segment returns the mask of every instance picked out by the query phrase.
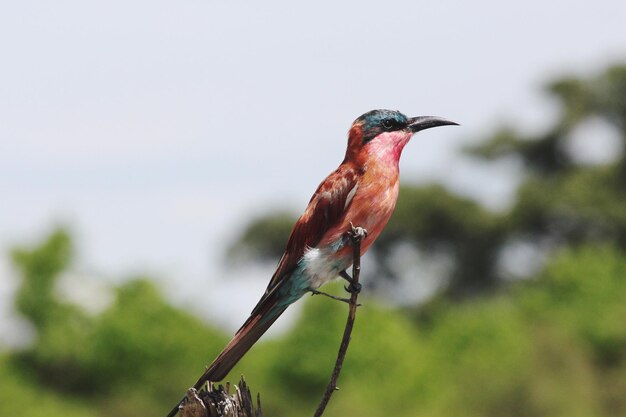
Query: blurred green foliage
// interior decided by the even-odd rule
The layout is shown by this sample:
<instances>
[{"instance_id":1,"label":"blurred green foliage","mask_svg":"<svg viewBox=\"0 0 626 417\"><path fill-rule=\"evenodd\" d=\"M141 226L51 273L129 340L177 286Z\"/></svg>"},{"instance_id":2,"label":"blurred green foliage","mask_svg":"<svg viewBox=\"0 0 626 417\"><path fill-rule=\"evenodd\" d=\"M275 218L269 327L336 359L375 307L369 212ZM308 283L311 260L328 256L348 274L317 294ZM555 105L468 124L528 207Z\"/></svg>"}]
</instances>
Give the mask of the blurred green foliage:
<instances>
[{"instance_id":1,"label":"blurred green foliage","mask_svg":"<svg viewBox=\"0 0 626 417\"><path fill-rule=\"evenodd\" d=\"M391 309L366 298L361 308L340 382L341 389L329 406L328 415L395 416L617 416L626 414L626 259L618 248L607 246L584 246L563 251L535 279L522 282L497 295L459 303L440 296L419 309ZM42 306L56 305L66 311L62 314L40 311L47 318L45 327L38 328L38 339L29 349L0 355L0 415L58 416L123 416L164 414L226 341L224 336L199 320L166 304L150 282L139 278L118 287L116 301L99 315L89 316L76 307L72 309L60 302L43 302ZM293 330L280 338L261 343L237 366L232 375L244 373L254 388L262 393L265 416L298 416L312 412L326 384L340 342L347 307L328 298L306 298L304 312ZM59 231L36 249L21 251L23 258L38 262L64 256L69 248L49 243L59 236ZM41 269L37 273L49 273L54 269Z\"/></svg>"},{"instance_id":2,"label":"blurred green foliage","mask_svg":"<svg viewBox=\"0 0 626 417\"><path fill-rule=\"evenodd\" d=\"M21 400L13 399L0 400L0 415L19 415L8 410L17 410L19 402L34 402L26 396L39 390L47 394L57 393L49 399L54 409L63 410L58 404L64 397L68 402L68 412L82 409L72 404L79 403L89 404L83 415L114 415L161 414L165 403L155 402L155 398L173 398L182 394L181 388L189 384L190 376L203 367L207 358L216 355L228 339L224 335L195 317L168 304L150 281L145 278L132 279L115 289L115 301L104 311L97 315L90 315L77 306L59 301L55 294L55 284L63 271L70 267L72 248L71 241L66 232L60 230L53 233L39 245L31 249L16 249L13 253L13 260L22 277L21 285L16 296L16 310L34 324L37 334L35 343L25 349L7 353L0 359L8 366L0 378L12 381L10 385L0 382L1 386L14 386L14 392L23 392ZM55 415L41 410L40 415ZM24 412L23 415L38 415Z\"/></svg>"},{"instance_id":3,"label":"blurred green foliage","mask_svg":"<svg viewBox=\"0 0 626 417\"><path fill-rule=\"evenodd\" d=\"M325 415L463 417L609 417L626 415L626 158L621 153L611 163L596 166L582 165L564 151L569 132L588 117L600 117L626 137L626 67L616 67L588 80L570 78L553 83L548 89L562 105L562 118L546 133L527 138L509 127L470 151L483 158L513 157L522 160L528 171L509 212L493 214L471 200L453 195L438 185L404 188L394 217L374 252L381 271L394 272L387 263L396 245L407 242L428 253L444 253L453 260L449 289L420 306L390 307L364 297L339 383L341 389L333 398ZM91 313L58 297L55 289L61 275L72 268L73 250L71 237L60 229L32 247L15 249L12 257L21 279L15 298L15 310L33 324L37 337L27 348L0 350L0 415L87 417L164 415L228 340L226 335L188 313L169 305L148 277L135 277L114 288L114 301L100 313ZM253 390L262 393L264 415L286 417L311 414L320 398L335 359L346 316L346 306L323 297L305 298L303 313L292 330L283 336L257 344L231 374L233 380L244 373ZM540 248L550 250L547 262L530 278L503 286L498 264L503 247L518 239L545 243ZM232 248L264 258L280 253L293 219L283 214L256 220ZM342 292L340 284L329 290Z\"/></svg>"}]
</instances>

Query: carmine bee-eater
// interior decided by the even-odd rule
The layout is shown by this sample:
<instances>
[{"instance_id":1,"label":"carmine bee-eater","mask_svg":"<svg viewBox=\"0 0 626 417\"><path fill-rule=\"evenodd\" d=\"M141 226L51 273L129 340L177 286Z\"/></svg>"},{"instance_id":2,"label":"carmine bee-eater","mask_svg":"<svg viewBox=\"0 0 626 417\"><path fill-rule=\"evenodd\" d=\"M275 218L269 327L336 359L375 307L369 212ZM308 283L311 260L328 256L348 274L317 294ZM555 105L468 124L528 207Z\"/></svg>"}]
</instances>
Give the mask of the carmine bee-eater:
<instances>
[{"instance_id":1,"label":"carmine bee-eater","mask_svg":"<svg viewBox=\"0 0 626 417\"><path fill-rule=\"evenodd\" d=\"M284 252L265 292L247 320L224 349L210 365L194 386L197 390L207 381L220 381L287 308L305 294L340 276L350 279L345 271L352 264L353 252L346 233L355 225L364 228L368 233L361 245L361 254L365 253L385 227L395 207L399 189L399 162L402 150L416 132L433 127L458 124L443 118L428 116L410 118L397 111L385 110L374 110L364 114L355 120L349 131L347 148L344 160L317 188L304 213L297 221L290 235ZM167 417L174 416L178 409L177 405ZM347 290L358 291L352 284Z\"/></svg>"}]
</instances>

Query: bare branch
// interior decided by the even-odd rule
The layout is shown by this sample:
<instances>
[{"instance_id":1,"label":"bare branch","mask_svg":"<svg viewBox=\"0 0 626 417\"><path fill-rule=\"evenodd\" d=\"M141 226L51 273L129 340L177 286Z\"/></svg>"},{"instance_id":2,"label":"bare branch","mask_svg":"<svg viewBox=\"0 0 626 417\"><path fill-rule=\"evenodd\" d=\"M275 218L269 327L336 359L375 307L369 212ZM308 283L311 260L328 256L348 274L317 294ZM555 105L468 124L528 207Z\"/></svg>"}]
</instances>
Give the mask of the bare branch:
<instances>
[{"instance_id":1,"label":"bare branch","mask_svg":"<svg viewBox=\"0 0 626 417\"><path fill-rule=\"evenodd\" d=\"M356 312L358 305L357 300L360 287L359 281L360 273L360 256L361 240L366 236L367 232L362 228L352 226L352 230L349 233L353 248L353 273L350 280L350 285L347 289L352 293L349 302L349 310L342 340L334 368L328 385L321 401L313 417L321 417L333 393L338 389L336 384L339 376L351 337L352 331L356 316Z\"/></svg>"}]
</instances>

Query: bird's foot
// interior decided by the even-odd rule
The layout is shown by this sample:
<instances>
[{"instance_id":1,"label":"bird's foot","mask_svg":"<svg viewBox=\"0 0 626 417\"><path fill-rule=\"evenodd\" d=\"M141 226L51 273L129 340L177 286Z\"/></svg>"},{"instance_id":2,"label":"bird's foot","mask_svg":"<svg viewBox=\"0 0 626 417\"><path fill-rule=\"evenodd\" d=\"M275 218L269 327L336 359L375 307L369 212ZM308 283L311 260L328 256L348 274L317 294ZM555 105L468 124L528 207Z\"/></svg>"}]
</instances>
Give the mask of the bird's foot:
<instances>
[{"instance_id":1,"label":"bird's foot","mask_svg":"<svg viewBox=\"0 0 626 417\"><path fill-rule=\"evenodd\" d=\"M359 282L354 282L353 278L344 270L340 272L340 276L348 282L349 284L348 286L344 286L344 288L348 293L353 294L357 294L361 292L362 286Z\"/></svg>"},{"instance_id":2,"label":"bird's foot","mask_svg":"<svg viewBox=\"0 0 626 417\"><path fill-rule=\"evenodd\" d=\"M359 241L368 236L368 231L364 228L363 227L355 226L351 223L350 224L351 230L348 232L349 236L353 241L358 240L360 240Z\"/></svg>"},{"instance_id":3,"label":"bird's foot","mask_svg":"<svg viewBox=\"0 0 626 417\"><path fill-rule=\"evenodd\" d=\"M362 286L360 283L351 283L347 286L344 286L345 291L346 291L351 294L358 294L361 292Z\"/></svg>"},{"instance_id":4,"label":"bird's foot","mask_svg":"<svg viewBox=\"0 0 626 417\"><path fill-rule=\"evenodd\" d=\"M313 289L309 289L312 295L322 295L330 298L334 300L344 302L348 304L351 304L351 300L347 298L338 297L324 292ZM357 304L358 307L361 304Z\"/></svg>"}]
</instances>

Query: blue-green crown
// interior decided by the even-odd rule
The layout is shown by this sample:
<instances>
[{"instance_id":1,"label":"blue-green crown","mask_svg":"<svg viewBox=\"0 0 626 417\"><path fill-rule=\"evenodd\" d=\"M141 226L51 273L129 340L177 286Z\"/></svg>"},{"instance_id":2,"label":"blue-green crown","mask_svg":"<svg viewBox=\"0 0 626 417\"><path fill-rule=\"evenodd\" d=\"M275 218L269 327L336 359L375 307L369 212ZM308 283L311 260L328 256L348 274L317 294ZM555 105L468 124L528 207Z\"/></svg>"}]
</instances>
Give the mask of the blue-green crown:
<instances>
[{"instance_id":1,"label":"blue-green crown","mask_svg":"<svg viewBox=\"0 0 626 417\"><path fill-rule=\"evenodd\" d=\"M383 132L404 129L408 124L408 118L403 114L398 111L382 109L378 109L367 112L356 119L354 123L362 125L363 139L365 143Z\"/></svg>"},{"instance_id":2,"label":"blue-green crown","mask_svg":"<svg viewBox=\"0 0 626 417\"><path fill-rule=\"evenodd\" d=\"M365 113L355 120L355 123L359 122L363 124L363 130L368 129L376 126L381 124L383 120L388 119L394 120L397 124L402 125L406 125L408 122L408 118L403 114L398 111L382 109L377 109Z\"/></svg>"}]
</instances>

